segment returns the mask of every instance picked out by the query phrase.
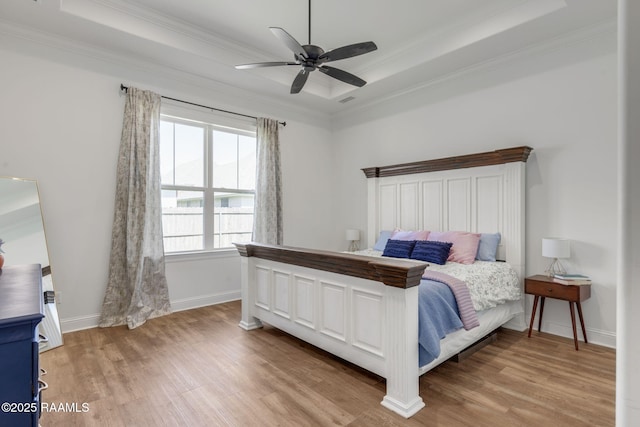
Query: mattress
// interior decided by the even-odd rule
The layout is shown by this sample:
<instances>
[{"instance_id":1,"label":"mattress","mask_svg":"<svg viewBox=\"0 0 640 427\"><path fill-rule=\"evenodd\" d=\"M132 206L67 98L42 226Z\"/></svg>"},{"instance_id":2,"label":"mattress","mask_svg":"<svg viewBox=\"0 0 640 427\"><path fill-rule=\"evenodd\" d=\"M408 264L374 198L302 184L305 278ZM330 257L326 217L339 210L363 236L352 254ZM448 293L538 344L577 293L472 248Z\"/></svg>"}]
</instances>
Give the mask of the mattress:
<instances>
[{"instance_id":1,"label":"mattress","mask_svg":"<svg viewBox=\"0 0 640 427\"><path fill-rule=\"evenodd\" d=\"M468 331L460 329L447 335L440 343L441 349L440 356L426 365L420 367L420 373L421 375L437 366L471 345L515 317L515 316L524 312L523 303L520 300L516 301L511 301L493 308L478 312L478 317L481 325Z\"/></svg>"}]
</instances>

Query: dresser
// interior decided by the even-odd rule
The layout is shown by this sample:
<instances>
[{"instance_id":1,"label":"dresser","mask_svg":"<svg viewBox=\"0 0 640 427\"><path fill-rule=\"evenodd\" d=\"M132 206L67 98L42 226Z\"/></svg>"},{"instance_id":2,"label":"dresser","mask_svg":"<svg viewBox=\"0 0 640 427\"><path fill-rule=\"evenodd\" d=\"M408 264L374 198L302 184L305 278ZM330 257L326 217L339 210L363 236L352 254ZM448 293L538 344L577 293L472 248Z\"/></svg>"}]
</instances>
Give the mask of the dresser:
<instances>
[{"instance_id":1,"label":"dresser","mask_svg":"<svg viewBox=\"0 0 640 427\"><path fill-rule=\"evenodd\" d=\"M43 383L39 379L39 335L37 326L44 316L41 267L39 264L6 266L0 270L0 406L0 426L38 426L40 407L40 390Z\"/></svg>"}]
</instances>

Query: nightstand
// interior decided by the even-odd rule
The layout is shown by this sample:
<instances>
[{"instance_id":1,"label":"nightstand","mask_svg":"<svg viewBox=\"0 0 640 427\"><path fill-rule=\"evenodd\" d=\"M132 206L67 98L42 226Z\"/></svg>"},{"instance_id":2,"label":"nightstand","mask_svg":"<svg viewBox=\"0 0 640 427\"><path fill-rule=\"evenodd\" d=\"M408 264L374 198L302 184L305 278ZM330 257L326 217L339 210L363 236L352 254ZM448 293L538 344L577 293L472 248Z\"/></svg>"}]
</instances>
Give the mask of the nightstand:
<instances>
[{"instance_id":1,"label":"nightstand","mask_svg":"<svg viewBox=\"0 0 640 427\"><path fill-rule=\"evenodd\" d=\"M565 285L554 281L553 279L543 275L537 275L525 278L525 293L530 294L535 296L531 317L528 336L531 337L532 328L539 299L541 298L540 310L538 326L540 332L543 313L545 297L568 301L570 308L575 348L578 351L578 342L576 328L576 322L574 308L574 303L577 307L580 321L585 344L588 343L581 306L581 302L589 298L591 293L591 285Z\"/></svg>"}]
</instances>

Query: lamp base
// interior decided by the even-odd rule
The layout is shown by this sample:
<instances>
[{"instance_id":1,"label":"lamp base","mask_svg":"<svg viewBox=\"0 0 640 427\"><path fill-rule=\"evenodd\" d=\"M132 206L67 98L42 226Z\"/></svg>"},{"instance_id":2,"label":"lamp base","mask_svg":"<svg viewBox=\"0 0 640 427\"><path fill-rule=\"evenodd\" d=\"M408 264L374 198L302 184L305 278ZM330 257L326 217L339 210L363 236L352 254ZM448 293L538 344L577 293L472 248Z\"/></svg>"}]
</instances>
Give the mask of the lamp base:
<instances>
[{"instance_id":1,"label":"lamp base","mask_svg":"<svg viewBox=\"0 0 640 427\"><path fill-rule=\"evenodd\" d=\"M547 269L546 268L545 273L548 277L552 277L557 274L566 274L566 271L562 265L558 258L554 258L554 259Z\"/></svg>"},{"instance_id":2,"label":"lamp base","mask_svg":"<svg viewBox=\"0 0 640 427\"><path fill-rule=\"evenodd\" d=\"M350 252L354 252L359 250L359 246L357 242L358 241L352 240L350 243L348 251Z\"/></svg>"}]
</instances>

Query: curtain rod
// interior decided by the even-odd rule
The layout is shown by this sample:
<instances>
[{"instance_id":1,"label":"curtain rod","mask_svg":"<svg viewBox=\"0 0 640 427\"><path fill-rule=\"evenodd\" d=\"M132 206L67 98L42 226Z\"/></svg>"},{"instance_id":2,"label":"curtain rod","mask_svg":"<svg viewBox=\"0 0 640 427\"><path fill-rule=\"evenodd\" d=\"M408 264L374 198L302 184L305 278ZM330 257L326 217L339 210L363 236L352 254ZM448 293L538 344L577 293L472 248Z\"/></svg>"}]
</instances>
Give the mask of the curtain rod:
<instances>
[{"instance_id":1,"label":"curtain rod","mask_svg":"<svg viewBox=\"0 0 640 427\"><path fill-rule=\"evenodd\" d=\"M240 113L235 112L217 108L195 103L161 95L161 98L174 101L191 105L208 109L226 113L244 117L251 118L257 120L257 117ZM127 93L128 87L121 83L120 91ZM277 122L283 126L286 126L286 122Z\"/></svg>"}]
</instances>

